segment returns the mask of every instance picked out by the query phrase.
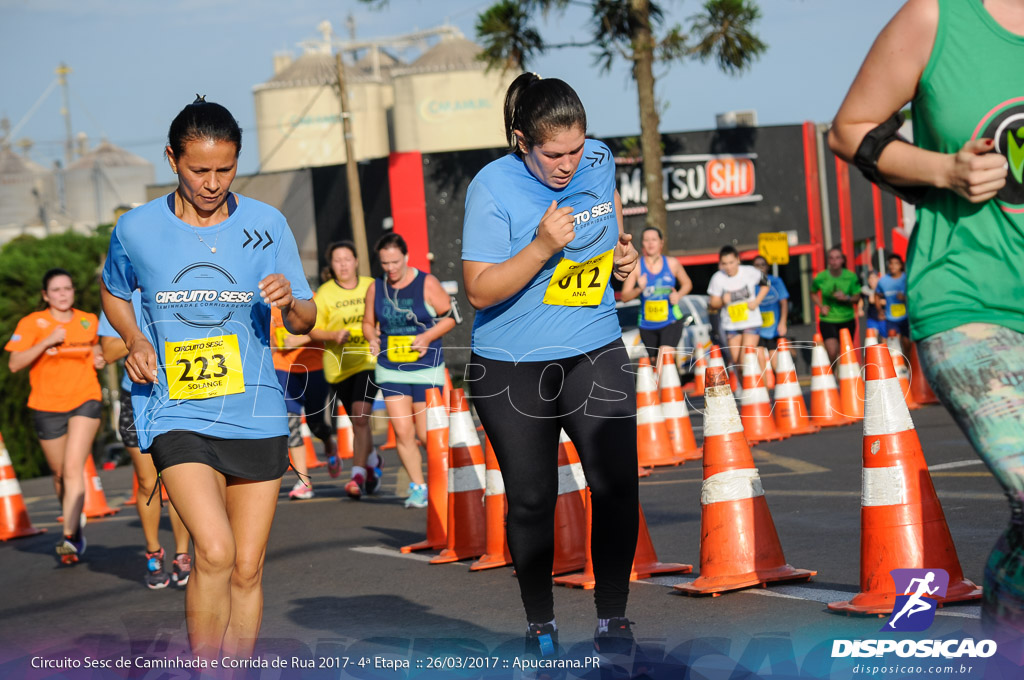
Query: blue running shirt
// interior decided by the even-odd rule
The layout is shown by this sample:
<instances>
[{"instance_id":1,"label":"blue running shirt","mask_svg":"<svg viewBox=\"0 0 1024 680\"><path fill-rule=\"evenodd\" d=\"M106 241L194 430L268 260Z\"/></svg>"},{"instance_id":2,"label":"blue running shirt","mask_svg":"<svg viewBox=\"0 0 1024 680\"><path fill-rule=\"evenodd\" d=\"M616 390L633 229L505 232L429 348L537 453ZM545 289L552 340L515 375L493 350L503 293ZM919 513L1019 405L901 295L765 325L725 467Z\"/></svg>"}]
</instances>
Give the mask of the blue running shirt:
<instances>
[{"instance_id":1,"label":"blue running shirt","mask_svg":"<svg viewBox=\"0 0 1024 680\"><path fill-rule=\"evenodd\" d=\"M669 303L670 295L676 291L677 281L670 268L668 258L662 254L661 270L656 275L647 268L645 260L641 255L638 262L642 275L646 276L646 286L642 289L638 324L640 328L654 330L664 328L682 318L681 311L678 306Z\"/></svg>"},{"instance_id":2,"label":"blue running shirt","mask_svg":"<svg viewBox=\"0 0 1024 680\"><path fill-rule=\"evenodd\" d=\"M886 320L891 321L901 321L907 317L907 304L906 300L907 286L907 275L903 272L898 278L887 274L880 277L877 284L877 291L884 295L886 302L884 309ZM901 292L905 297L901 301L898 296Z\"/></svg>"},{"instance_id":3,"label":"blue running shirt","mask_svg":"<svg viewBox=\"0 0 1024 680\"><path fill-rule=\"evenodd\" d=\"M760 337L770 339L778 338L778 327L781 311L781 300L788 300L790 296L784 282L779 277L769 274L764 275L770 284L769 290L760 306L762 325L760 329ZM762 287L758 286L758 294Z\"/></svg>"},{"instance_id":4,"label":"blue running shirt","mask_svg":"<svg viewBox=\"0 0 1024 680\"><path fill-rule=\"evenodd\" d=\"M158 383L147 385L132 384L132 398L141 449L146 450L157 435L173 430L184 430L224 439L258 439L288 434L283 391L273 368L269 337L270 309L259 297L258 283L269 274L282 273L290 282L295 299L309 299L313 296L303 273L295 241L285 219L276 209L250 198L239 197L238 207L227 220L213 227L195 228L176 217L163 196L123 215L113 233L102 279L111 294L128 301L136 288L141 290L141 313L147 324L142 329L157 353Z\"/></svg>"},{"instance_id":5,"label":"blue running shirt","mask_svg":"<svg viewBox=\"0 0 1024 680\"><path fill-rule=\"evenodd\" d=\"M611 152L604 143L587 138L579 167L567 186L559 190L549 188L531 174L520 157L512 153L490 163L477 174L467 190L462 259L495 264L508 260L534 240L541 219L553 199L558 201L558 207L573 206L576 223L574 241L547 262L522 290L501 302L476 312L473 331L473 351L486 358L507 361L541 361L569 357L604 346L620 337L621 332L615 310L613 290L592 259L613 250L618 241L618 229L614 203L615 167ZM567 296L589 292L599 300L595 304L571 306L543 302L559 292L559 283L566 284L561 290ZM567 261L588 264L570 277L552 278L558 265Z\"/></svg>"}]
</instances>

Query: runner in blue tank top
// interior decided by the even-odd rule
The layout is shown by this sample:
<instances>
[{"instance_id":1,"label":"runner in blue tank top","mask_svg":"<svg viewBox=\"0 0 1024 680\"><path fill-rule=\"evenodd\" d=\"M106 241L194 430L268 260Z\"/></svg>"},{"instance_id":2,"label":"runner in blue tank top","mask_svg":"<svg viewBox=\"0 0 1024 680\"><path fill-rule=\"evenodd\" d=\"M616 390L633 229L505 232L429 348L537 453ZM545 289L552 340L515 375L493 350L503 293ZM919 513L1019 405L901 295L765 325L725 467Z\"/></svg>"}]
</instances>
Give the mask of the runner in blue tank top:
<instances>
[{"instance_id":1,"label":"runner in blue tank top","mask_svg":"<svg viewBox=\"0 0 1024 680\"><path fill-rule=\"evenodd\" d=\"M576 93L564 82L527 73L518 77L507 91L504 114L509 153L479 171L467 192L463 242L463 272L468 299L476 309L472 361L466 372L472 399L497 456L508 501L506 532L527 617L526 652L543 657L557 652L557 627L554 620L551 576L554 547L554 512L558 491L558 440L563 427L578 449L592 496L592 552L596 579L595 598L598 620L594 646L603 654L632 651L633 637L625 615L630 570L637 538L638 508L635 387L617 319L610 276L623 281L635 267L637 254L621 227L621 203L615 188L615 167L610 150L601 142L586 139L586 114Z\"/></svg>"},{"instance_id":2,"label":"runner in blue tank top","mask_svg":"<svg viewBox=\"0 0 1024 680\"><path fill-rule=\"evenodd\" d=\"M457 325L451 314L451 302L437 278L408 266L408 248L400 234L388 233L374 246L385 275L368 287L363 322L364 335L377 359L374 382L384 395L385 405L395 433L396 449L411 481L405 507L427 507L427 490L422 471L422 456L416 440L427 441L425 397L427 388L446 384L441 337Z\"/></svg>"},{"instance_id":3,"label":"runner in blue tank top","mask_svg":"<svg viewBox=\"0 0 1024 680\"><path fill-rule=\"evenodd\" d=\"M692 290L692 283L679 260L663 256L664 239L660 229L648 225L642 232L641 245L643 254L638 266L623 283L621 298L625 303L640 296L639 321L640 335L652 362L657 361L659 353L676 349L682 336L682 313L678 305L678 300Z\"/></svg>"},{"instance_id":4,"label":"runner in blue tank top","mask_svg":"<svg viewBox=\"0 0 1024 680\"><path fill-rule=\"evenodd\" d=\"M132 396L140 447L150 453L176 508L194 540L196 558L186 596L186 618L192 653L208 659L251 656L262 614L262 568L281 479L287 465L287 421L282 389L273 370L269 338L270 306L280 307L288 330L299 335L311 330L317 314L290 229L279 211L257 201L230 193L241 145L241 131L228 109L198 98L172 121L166 154L179 182L176 192L124 214L113 234L101 286L105 314L127 346L126 369L133 382ZM141 304L145 327L139 328L130 298L136 288L142 291Z\"/></svg>"}]
</instances>

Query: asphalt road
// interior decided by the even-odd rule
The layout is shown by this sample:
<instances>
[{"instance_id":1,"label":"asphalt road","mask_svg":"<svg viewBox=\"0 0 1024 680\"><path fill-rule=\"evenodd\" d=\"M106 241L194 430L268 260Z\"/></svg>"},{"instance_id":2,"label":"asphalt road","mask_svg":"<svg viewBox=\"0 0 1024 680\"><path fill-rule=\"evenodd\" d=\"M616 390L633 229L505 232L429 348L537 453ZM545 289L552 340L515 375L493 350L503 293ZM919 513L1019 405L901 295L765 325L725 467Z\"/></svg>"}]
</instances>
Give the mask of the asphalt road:
<instances>
[{"instance_id":1,"label":"asphalt road","mask_svg":"<svg viewBox=\"0 0 1024 680\"><path fill-rule=\"evenodd\" d=\"M512 568L469 573L467 563L429 565L424 554L402 555L397 548L424 537L425 511L405 509L396 493L397 455L385 452L386 474L382 494L356 502L345 497L341 486L349 474L332 481L323 467L313 472L317 498L290 502L285 494L294 479L286 477L271 536L264 576L265 605L259 652L280 666L253 670L245 677L362 677L367 678L460 677L513 677L516 668L434 670L435 663L470 665L511 658L520 647L525 621ZM864 659L830 659L831 640L876 638L885 619L849 617L828 612L824 603L852 597L859 590L860 560L861 427L848 426L755 447L754 456L787 561L794 566L819 572L810 582L751 589L715 597L687 597L669 586L692 579L699 570L701 466L695 463L659 470L639 482L642 505L659 560L694 564L695 574L652 578L632 585L628 615L658 677L723 678L858 677L866 671L853 668ZM60 532L50 478L40 478L21 483L33 524L48 534L1 543L0 677L189 677L187 670L139 668L137 657L187 658L182 591L145 589L141 529L133 507L87 525L88 553L74 568L58 568L52 549ZM999 488L943 408L931 405L912 414L965 576L981 585L985 559L1008 520L1008 508ZM562 645L578 658L589 656L594 625L592 591L555 587L556 612ZM930 630L903 637L982 637L977 602L941 608ZM100 473L109 503L116 508L131 492L130 467ZM32 664L80 662L85 659L127 660L128 670L38 669ZM975 665L975 670L928 677L1016 677L1000 667L958 658L940 665ZM381 659L413 663L409 670L391 668ZM165 517L161 532L165 547L173 545ZM343 669L302 667L307 664L348 665ZM874 677L918 677L897 672ZM570 676L592 677L584 670L572 670ZM694 413L695 429L700 439L700 417Z\"/></svg>"}]
</instances>

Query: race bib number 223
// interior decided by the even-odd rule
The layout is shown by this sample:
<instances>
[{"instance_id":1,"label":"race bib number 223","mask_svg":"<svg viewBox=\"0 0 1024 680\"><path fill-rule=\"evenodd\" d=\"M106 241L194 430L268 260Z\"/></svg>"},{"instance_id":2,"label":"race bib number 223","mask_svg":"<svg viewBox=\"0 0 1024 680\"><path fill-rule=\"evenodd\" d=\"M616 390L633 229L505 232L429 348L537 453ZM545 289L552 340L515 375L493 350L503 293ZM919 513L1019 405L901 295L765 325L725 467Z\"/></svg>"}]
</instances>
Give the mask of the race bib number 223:
<instances>
[{"instance_id":1,"label":"race bib number 223","mask_svg":"<svg viewBox=\"0 0 1024 680\"><path fill-rule=\"evenodd\" d=\"M165 342L166 371L170 399L201 399L245 392L244 377L237 335L231 334L187 341Z\"/></svg>"}]
</instances>

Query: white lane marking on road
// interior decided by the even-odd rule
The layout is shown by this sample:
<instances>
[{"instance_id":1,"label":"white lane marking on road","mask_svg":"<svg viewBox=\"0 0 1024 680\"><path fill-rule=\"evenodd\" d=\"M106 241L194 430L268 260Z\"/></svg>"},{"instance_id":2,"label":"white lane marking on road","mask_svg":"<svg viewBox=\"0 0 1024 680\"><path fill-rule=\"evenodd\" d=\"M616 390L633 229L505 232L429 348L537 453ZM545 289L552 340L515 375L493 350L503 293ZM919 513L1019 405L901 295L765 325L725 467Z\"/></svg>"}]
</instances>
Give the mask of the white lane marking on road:
<instances>
[{"instance_id":1,"label":"white lane marking on road","mask_svg":"<svg viewBox=\"0 0 1024 680\"><path fill-rule=\"evenodd\" d=\"M952 469L984 464L979 459L958 461L934 465L927 467L929 471Z\"/></svg>"},{"instance_id":2,"label":"white lane marking on road","mask_svg":"<svg viewBox=\"0 0 1024 680\"><path fill-rule=\"evenodd\" d=\"M379 546L359 546L350 548L353 551L366 554L380 555L424 562L428 562L436 556L432 554L412 553L403 553L396 549Z\"/></svg>"},{"instance_id":3,"label":"white lane marking on road","mask_svg":"<svg viewBox=\"0 0 1024 680\"><path fill-rule=\"evenodd\" d=\"M856 590L845 591L809 588L801 586L773 585L770 589L754 588L737 591L739 593L818 602L824 604L840 601L846 601L857 594ZM958 605L955 612L941 607L936 611L936 615L974 619L980 619L980 606L964 606ZM637 582L648 584L669 587L694 581L696 577L661 576L645 579Z\"/></svg>"}]
</instances>

